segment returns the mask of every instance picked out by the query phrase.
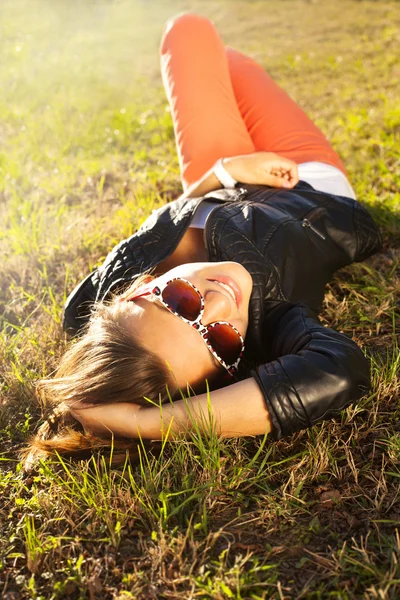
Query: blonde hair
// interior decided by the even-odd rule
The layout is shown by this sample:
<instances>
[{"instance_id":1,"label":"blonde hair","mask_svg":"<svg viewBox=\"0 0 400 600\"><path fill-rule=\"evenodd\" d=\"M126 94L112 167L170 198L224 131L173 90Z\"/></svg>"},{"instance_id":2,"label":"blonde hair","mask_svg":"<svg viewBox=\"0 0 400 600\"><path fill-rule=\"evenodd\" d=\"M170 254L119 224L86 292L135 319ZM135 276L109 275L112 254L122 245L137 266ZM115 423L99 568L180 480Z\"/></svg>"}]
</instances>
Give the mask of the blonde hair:
<instances>
[{"instance_id":1,"label":"blonde hair","mask_svg":"<svg viewBox=\"0 0 400 600\"><path fill-rule=\"evenodd\" d=\"M129 402L143 405L147 403L146 397L156 401L165 401L168 396L168 389L172 384L171 374L166 365L157 355L145 347L142 342L123 326L121 316L126 315L126 303L119 301L131 294L142 285L152 280L153 276L145 275L135 280L122 296L114 298L109 304L99 302L94 308L91 316L81 335L72 344L63 357L54 378L41 381L38 385L38 393L44 403L54 407L52 412L38 430L37 434L28 441L28 445L21 453L26 469L30 469L37 460L55 453L77 459L90 457L96 449L110 449L111 442L85 431L69 412L69 407L75 402L97 404L117 402ZM136 456L138 441L114 438L113 462L125 460L127 451L132 456Z\"/></svg>"}]
</instances>

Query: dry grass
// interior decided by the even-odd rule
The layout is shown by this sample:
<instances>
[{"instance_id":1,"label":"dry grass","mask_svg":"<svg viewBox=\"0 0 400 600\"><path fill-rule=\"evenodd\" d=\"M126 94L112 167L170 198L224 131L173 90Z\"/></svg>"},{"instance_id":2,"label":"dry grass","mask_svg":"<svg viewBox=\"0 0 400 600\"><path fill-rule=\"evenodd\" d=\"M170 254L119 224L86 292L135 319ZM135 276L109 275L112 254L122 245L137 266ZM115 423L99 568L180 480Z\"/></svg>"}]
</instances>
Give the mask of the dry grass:
<instances>
[{"instance_id":1,"label":"dry grass","mask_svg":"<svg viewBox=\"0 0 400 600\"><path fill-rule=\"evenodd\" d=\"M0 309L1 470L0 475L0 594L4 600L43 599L216 598L398 599L400 595L400 549L399 324L400 257L399 68L400 5L397 1L297 0L87 1L5 0L0 7L0 143L0 246L2 254ZM334 420L275 444L261 438L218 441L212 437L166 446L158 457L143 453L139 466L111 472L104 457L76 465L49 460L28 477L22 473L16 453L43 418L33 395L34 381L52 371L66 345L59 324L65 294L123 237L129 235L152 209L180 192L171 123L158 74L157 47L164 19L188 7L213 18L228 43L254 55L316 121L343 156L359 199L367 204L381 226L385 240L383 251L365 263L342 270L328 289L323 317L326 323L353 336L371 358L374 392Z\"/></svg>"}]
</instances>

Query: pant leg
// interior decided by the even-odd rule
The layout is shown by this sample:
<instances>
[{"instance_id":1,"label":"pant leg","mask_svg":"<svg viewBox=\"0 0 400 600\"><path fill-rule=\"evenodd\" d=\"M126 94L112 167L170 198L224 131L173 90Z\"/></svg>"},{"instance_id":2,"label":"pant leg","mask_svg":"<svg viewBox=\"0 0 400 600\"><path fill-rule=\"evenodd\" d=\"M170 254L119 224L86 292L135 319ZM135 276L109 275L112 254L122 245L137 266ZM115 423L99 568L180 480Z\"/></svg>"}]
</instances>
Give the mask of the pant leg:
<instances>
[{"instance_id":1,"label":"pant leg","mask_svg":"<svg viewBox=\"0 0 400 600\"><path fill-rule=\"evenodd\" d=\"M323 134L305 113L271 77L265 72L264 68L252 59L233 49L227 47L226 51L232 84L237 104L244 122L254 144L256 151L271 151L288 158L299 164L311 161L316 161L330 164L338 168L346 175L346 171L342 161Z\"/></svg>"},{"instance_id":2,"label":"pant leg","mask_svg":"<svg viewBox=\"0 0 400 600\"><path fill-rule=\"evenodd\" d=\"M224 46L213 25L208 19L192 14L184 14L166 23L161 44L161 69L164 86L171 109L183 185L185 190L212 167L218 158L254 152L254 146L238 108L233 90Z\"/></svg>"}]
</instances>

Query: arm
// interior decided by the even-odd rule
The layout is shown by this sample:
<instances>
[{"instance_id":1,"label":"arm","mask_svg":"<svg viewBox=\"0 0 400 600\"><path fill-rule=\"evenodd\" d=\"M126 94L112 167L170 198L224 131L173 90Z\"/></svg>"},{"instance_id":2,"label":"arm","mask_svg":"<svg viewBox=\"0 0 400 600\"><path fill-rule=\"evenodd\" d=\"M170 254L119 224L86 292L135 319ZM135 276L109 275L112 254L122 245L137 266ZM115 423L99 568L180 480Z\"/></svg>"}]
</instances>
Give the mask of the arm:
<instances>
[{"instance_id":1,"label":"arm","mask_svg":"<svg viewBox=\"0 0 400 600\"><path fill-rule=\"evenodd\" d=\"M172 436L190 431L195 423L202 429L207 430L213 420L216 432L222 437L235 437L271 433L272 439L279 439L311 426L318 422L336 415L348 405L368 392L370 387L369 364L358 346L346 336L323 326L306 306L283 303L269 313L264 325L265 340L273 340L269 353L278 357L250 372L252 377L224 388L184 400L162 405L162 411L156 406L145 407L127 403L108 404L89 407L74 407L71 413L85 428L100 434L111 433L130 438L162 439L168 434Z\"/></svg>"},{"instance_id":2,"label":"arm","mask_svg":"<svg viewBox=\"0 0 400 600\"><path fill-rule=\"evenodd\" d=\"M271 152L258 152L250 154L226 158L223 161L223 165L228 172L235 180L245 184L267 185L273 187L290 189L294 187L299 181L297 164L290 160L279 156ZM214 190L221 188L221 184L218 179L214 174L212 168L199 180L192 185L182 197L186 198L191 197L200 197Z\"/></svg>"},{"instance_id":3,"label":"arm","mask_svg":"<svg viewBox=\"0 0 400 600\"><path fill-rule=\"evenodd\" d=\"M71 413L86 429L102 435L112 432L116 435L126 437L159 440L165 438L167 434L171 437L194 430L194 424L202 431L207 431L213 423L216 433L222 437L234 437L264 434L271 431L272 426L261 390L253 378L245 380L224 388L184 400L180 400L162 405L162 410L156 406L140 406L128 403L116 403L88 407L82 406L72 408Z\"/></svg>"},{"instance_id":4,"label":"arm","mask_svg":"<svg viewBox=\"0 0 400 600\"><path fill-rule=\"evenodd\" d=\"M268 314L263 331L272 360L251 372L252 377L224 388L184 400L162 405L162 411L156 406L145 407L127 403L106 404L89 407L75 406L71 412L87 429L103 435L112 432L117 435L130 438L163 439L168 432L172 436L190 431L195 423L206 430L213 420L216 433L223 437L235 437L271 433L272 439L279 439L311 426L319 421L333 417L351 403L367 393L370 387L369 364L358 346L346 336L323 326L305 306L282 303Z\"/></svg>"}]
</instances>

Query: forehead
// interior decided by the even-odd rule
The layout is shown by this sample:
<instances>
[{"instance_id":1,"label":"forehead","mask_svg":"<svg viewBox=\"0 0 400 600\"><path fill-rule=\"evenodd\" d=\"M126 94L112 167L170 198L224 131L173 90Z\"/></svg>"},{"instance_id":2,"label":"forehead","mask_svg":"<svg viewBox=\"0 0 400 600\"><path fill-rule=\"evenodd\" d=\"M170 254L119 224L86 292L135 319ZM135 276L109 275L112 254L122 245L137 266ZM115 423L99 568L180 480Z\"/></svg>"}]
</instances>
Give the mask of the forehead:
<instances>
[{"instance_id":1,"label":"forehead","mask_svg":"<svg viewBox=\"0 0 400 600\"><path fill-rule=\"evenodd\" d=\"M208 349L199 332L160 304L146 299L140 299L131 303L128 326L132 329L132 333L138 335L144 345L159 356L162 360L167 362L179 384L184 386L188 382L192 385L214 374L219 368L219 364Z\"/></svg>"}]
</instances>

